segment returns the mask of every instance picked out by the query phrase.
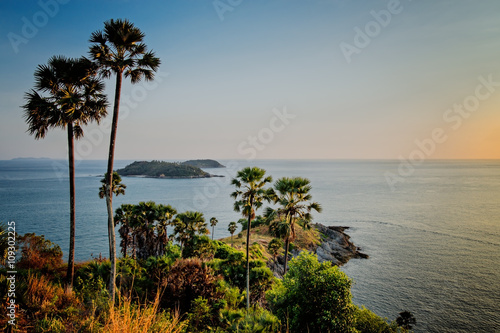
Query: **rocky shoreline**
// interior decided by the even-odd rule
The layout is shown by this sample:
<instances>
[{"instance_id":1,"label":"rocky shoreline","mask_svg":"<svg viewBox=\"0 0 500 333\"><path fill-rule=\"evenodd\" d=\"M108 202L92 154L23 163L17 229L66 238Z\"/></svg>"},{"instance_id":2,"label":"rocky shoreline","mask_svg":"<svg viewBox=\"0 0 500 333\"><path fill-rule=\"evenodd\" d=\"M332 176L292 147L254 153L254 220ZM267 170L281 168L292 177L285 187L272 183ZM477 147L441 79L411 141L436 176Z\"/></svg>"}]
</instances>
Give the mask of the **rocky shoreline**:
<instances>
[{"instance_id":1,"label":"rocky shoreline","mask_svg":"<svg viewBox=\"0 0 500 333\"><path fill-rule=\"evenodd\" d=\"M354 245L350 240L350 236L345 233L345 230L350 228L349 227L339 226L327 226L317 223L312 226L319 231L321 236L321 243L318 245L309 249L309 251L316 253L318 257L318 261L323 262L328 261L337 266L341 266L348 262L350 259L357 258L366 259L370 257L366 254L362 253L360 248ZM279 256L277 262L271 260L268 262L268 266L273 272L276 277L282 278L284 262L284 256ZM293 257L299 256L300 250L292 250L291 253Z\"/></svg>"}]
</instances>

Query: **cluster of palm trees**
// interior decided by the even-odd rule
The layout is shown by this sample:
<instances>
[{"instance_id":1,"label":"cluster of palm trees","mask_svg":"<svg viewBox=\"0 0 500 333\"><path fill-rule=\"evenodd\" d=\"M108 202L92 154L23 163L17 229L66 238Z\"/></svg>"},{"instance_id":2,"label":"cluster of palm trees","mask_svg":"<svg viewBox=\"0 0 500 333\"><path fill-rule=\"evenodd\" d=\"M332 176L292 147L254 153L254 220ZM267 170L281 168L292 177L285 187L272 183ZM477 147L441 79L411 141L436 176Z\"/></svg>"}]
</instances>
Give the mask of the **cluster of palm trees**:
<instances>
[{"instance_id":1,"label":"cluster of palm trees","mask_svg":"<svg viewBox=\"0 0 500 333\"><path fill-rule=\"evenodd\" d=\"M50 58L47 65L39 65L35 72L35 88L25 94L26 103L23 107L29 133L37 139L44 138L50 128L59 128L68 129L68 149L70 188L70 247L68 261L67 284L72 287L74 271L75 221L74 140L83 137L82 126L94 121L98 123L107 113L108 101L103 93L104 89L103 79L115 75L116 81L112 123L104 195L106 199L108 216L108 231L111 267L109 288L112 302L115 294L116 266L116 252L112 202L113 186L113 168L122 81L123 77L129 78L133 84L143 80L153 80L161 60L151 51L147 51L147 46L143 41L145 36L143 32L128 20L118 19L104 22L104 29L92 33L89 40L91 44L89 52L91 60L83 57L77 59L58 56Z\"/></svg>"},{"instance_id":2,"label":"cluster of palm trees","mask_svg":"<svg viewBox=\"0 0 500 333\"><path fill-rule=\"evenodd\" d=\"M169 205L157 204L151 200L147 202L141 202L137 205L127 204L123 204L116 211L114 218L116 225L119 225L119 232L121 240L120 244L122 255L125 257L129 256L140 259L146 259L153 256L158 257L165 253L166 244L170 241L175 240L180 244L181 250L185 243L197 235L204 235L209 233L205 220L202 213L190 211L178 214L176 209ZM173 226L174 230L170 237L168 234L168 226Z\"/></svg>"},{"instance_id":3,"label":"cluster of palm trees","mask_svg":"<svg viewBox=\"0 0 500 333\"><path fill-rule=\"evenodd\" d=\"M266 170L256 167L248 167L239 171L231 183L237 188L231 195L235 199L234 210L242 213L242 215L248 219L247 225L246 246L246 283L247 311L250 305L249 286L250 269L249 260L249 250L251 230L251 222L256 218L256 210L262 207L264 201L276 204L277 208L267 207L264 215L270 226L270 230L275 237L283 238L285 242L285 256L284 273L287 269L288 250L290 242L293 242L296 236L295 227L298 224L305 228L309 228L312 220L312 211L321 212L322 208L318 202L310 202L312 198L310 192L311 188L309 179L298 177L291 178L285 177L280 179L274 183L274 188L265 186L272 182L272 176L266 176Z\"/></svg>"}]
</instances>

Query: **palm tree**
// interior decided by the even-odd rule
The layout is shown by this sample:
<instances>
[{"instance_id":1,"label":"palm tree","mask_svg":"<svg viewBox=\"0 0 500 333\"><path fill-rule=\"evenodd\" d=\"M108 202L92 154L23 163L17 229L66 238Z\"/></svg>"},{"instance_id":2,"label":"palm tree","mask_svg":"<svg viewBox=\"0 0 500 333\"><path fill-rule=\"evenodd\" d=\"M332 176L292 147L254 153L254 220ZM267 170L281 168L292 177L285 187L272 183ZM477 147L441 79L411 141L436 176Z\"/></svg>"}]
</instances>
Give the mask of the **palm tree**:
<instances>
[{"instance_id":1,"label":"palm tree","mask_svg":"<svg viewBox=\"0 0 500 333\"><path fill-rule=\"evenodd\" d=\"M108 215L108 232L110 252L111 271L109 287L111 303L114 303L115 293L116 267L116 252L112 202L112 185L114 156L121 89L123 77L130 78L132 83L136 83L144 79L148 81L154 79L154 73L160 65L160 61L152 51L147 52L147 48L143 41L145 34L132 23L127 20L118 19L112 20L104 22L104 30L93 32L88 42L92 43L90 49L90 55L100 66L101 75L105 78L109 78L114 73L116 77L116 83L109 151L107 173L108 178L105 185L110 188L106 192L106 199Z\"/></svg>"},{"instance_id":2,"label":"palm tree","mask_svg":"<svg viewBox=\"0 0 500 333\"><path fill-rule=\"evenodd\" d=\"M280 240L282 239L274 238L268 243L268 247L267 247L269 251L272 255L275 262L277 262L277 255L278 255L280 250L283 246L283 241Z\"/></svg>"},{"instance_id":3,"label":"palm tree","mask_svg":"<svg viewBox=\"0 0 500 333\"><path fill-rule=\"evenodd\" d=\"M404 311L399 313L399 315L396 319L396 321L397 325L403 328L404 330L409 332L416 323L416 319L412 313L406 310Z\"/></svg>"},{"instance_id":4,"label":"palm tree","mask_svg":"<svg viewBox=\"0 0 500 333\"><path fill-rule=\"evenodd\" d=\"M121 224L121 225L118 231L120 235L121 240L120 245L124 257L127 257L128 249L130 247L132 247L132 255L135 259L135 244L133 236L133 230L134 206L131 204L122 204L121 207L116 210L116 214L114 218L115 225Z\"/></svg>"},{"instance_id":5,"label":"palm tree","mask_svg":"<svg viewBox=\"0 0 500 333\"><path fill-rule=\"evenodd\" d=\"M205 222L205 218L203 217L203 213L191 211L188 211L183 213L178 214L174 222L175 226L174 228L174 232L177 236L176 235L176 240L180 243L181 249L181 253L183 247L188 240L192 238L197 234L201 235L210 233Z\"/></svg>"},{"instance_id":6,"label":"palm tree","mask_svg":"<svg viewBox=\"0 0 500 333\"><path fill-rule=\"evenodd\" d=\"M121 183L122 180L119 174L115 171L113 171L113 182L112 191L115 195L116 196L121 195L119 194L125 195L126 184ZM102 186L99 189L99 196L101 199L105 198L106 184L107 175L105 174L103 179L101 179Z\"/></svg>"},{"instance_id":7,"label":"palm tree","mask_svg":"<svg viewBox=\"0 0 500 333\"><path fill-rule=\"evenodd\" d=\"M107 113L106 109L108 105L106 97L103 93L104 83L95 77L96 67L91 61L85 58L74 59L61 56L55 56L50 58L47 65L39 65L34 73L35 79L35 88L25 95L26 103L23 107L25 119L28 125L28 133L35 136L35 139L40 139L45 137L49 129L56 127L67 129L70 190L70 240L68 260L67 281L69 287L73 285L75 242L75 174L74 151L74 140L83 137L82 126L94 121L98 123ZM47 96L40 95L47 92Z\"/></svg>"},{"instance_id":8,"label":"palm tree","mask_svg":"<svg viewBox=\"0 0 500 333\"><path fill-rule=\"evenodd\" d=\"M272 177L270 176L265 177L265 170L257 167L247 167L237 172L236 178L232 179L232 185L236 186L236 191L230 195L236 200L234 204L234 210L242 213L243 216L248 218L246 245L246 279L247 313L250 305L249 296L250 289L249 286L250 271L249 262L249 249L251 222L255 217L255 211L261 207L264 200L270 201L273 197L273 193L272 189L265 189L264 186L268 183L272 182Z\"/></svg>"},{"instance_id":9,"label":"palm tree","mask_svg":"<svg viewBox=\"0 0 500 333\"><path fill-rule=\"evenodd\" d=\"M134 237L137 241L136 245L137 249L137 257L141 259L146 259L155 254L156 242L155 232L157 227L156 221L158 220L158 205L152 201L146 202L139 202L139 204L134 207L134 218L133 222L134 230L133 228Z\"/></svg>"},{"instance_id":10,"label":"palm tree","mask_svg":"<svg viewBox=\"0 0 500 333\"><path fill-rule=\"evenodd\" d=\"M274 212L271 212L269 206L266 210L266 216L272 216L269 226L269 230L271 235L280 239L290 239L291 231L291 226L286 220L282 219L275 219ZM284 254L286 262L288 258L288 247L285 246L286 250L285 254ZM281 241L281 246L285 245ZM285 274L286 270L284 270L283 275Z\"/></svg>"},{"instance_id":11,"label":"palm tree","mask_svg":"<svg viewBox=\"0 0 500 333\"><path fill-rule=\"evenodd\" d=\"M210 220L210 224L212 227L212 241L214 238L214 227L217 225L218 221L215 217L212 217Z\"/></svg>"},{"instance_id":12,"label":"palm tree","mask_svg":"<svg viewBox=\"0 0 500 333\"><path fill-rule=\"evenodd\" d=\"M233 248L233 235L236 230L237 230L237 226L236 222L233 221L229 223L228 230L230 232L231 236L231 245Z\"/></svg>"},{"instance_id":13,"label":"palm tree","mask_svg":"<svg viewBox=\"0 0 500 333\"><path fill-rule=\"evenodd\" d=\"M158 215L157 236L156 234L157 240L157 251L158 255L163 255L164 253L165 244L169 242L167 230L167 226L171 224L173 218L177 213L176 209L170 205L166 205L158 204L157 207L158 211Z\"/></svg>"},{"instance_id":14,"label":"palm tree","mask_svg":"<svg viewBox=\"0 0 500 333\"><path fill-rule=\"evenodd\" d=\"M266 208L266 215L271 222L270 226L270 230L277 236L284 238L285 242L285 251L284 274L287 270L289 244L295 240L296 236L295 226L297 223L301 224L304 228L308 228L312 219L311 211L314 210L318 212L322 211L320 204L316 202L309 202L312 198L310 192L311 188L309 179L299 177L291 178L285 177L275 181L274 188L276 192L275 202L281 206L276 209Z\"/></svg>"}]
</instances>

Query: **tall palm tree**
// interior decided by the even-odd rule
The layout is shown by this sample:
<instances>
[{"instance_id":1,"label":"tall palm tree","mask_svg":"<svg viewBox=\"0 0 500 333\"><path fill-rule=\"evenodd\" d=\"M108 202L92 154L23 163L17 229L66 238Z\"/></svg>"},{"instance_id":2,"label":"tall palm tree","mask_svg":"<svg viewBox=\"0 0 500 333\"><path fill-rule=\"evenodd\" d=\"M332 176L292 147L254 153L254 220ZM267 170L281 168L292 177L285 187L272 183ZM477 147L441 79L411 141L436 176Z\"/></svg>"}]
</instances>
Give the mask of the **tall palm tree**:
<instances>
[{"instance_id":1,"label":"tall palm tree","mask_svg":"<svg viewBox=\"0 0 500 333\"><path fill-rule=\"evenodd\" d=\"M108 105L106 97L103 93L104 83L95 77L96 67L91 61L83 57L76 59L59 56L50 57L47 65L39 65L34 74L36 87L25 95L26 103L23 107L25 119L28 125L28 133L35 136L35 139L40 139L45 137L49 129L57 127L67 129L70 190L70 240L68 260L67 282L70 287L73 283L75 243L75 174L74 151L74 140L83 137L82 126L94 121L98 123L107 113L106 109ZM40 95L47 92L46 96Z\"/></svg>"},{"instance_id":2,"label":"tall palm tree","mask_svg":"<svg viewBox=\"0 0 500 333\"><path fill-rule=\"evenodd\" d=\"M108 232L110 252L111 270L109 287L112 304L114 303L115 293L116 267L116 251L113 216L111 184L112 185L114 156L121 90L123 76L130 77L132 83L136 83L144 79L148 81L154 79L154 73L160 65L160 61L152 51L148 52L143 40L145 36L143 32L132 23L127 20L118 19L104 22L104 30L93 32L88 42L92 43L90 50L91 58L100 65L101 75L105 78L109 78L112 74L116 74L116 83L108 160L107 173L108 178L106 184L109 188L106 192L106 200L108 215Z\"/></svg>"},{"instance_id":3,"label":"tall palm tree","mask_svg":"<svg viewBox=\"0 0 500 333\"><path fill-rule=\"evenodd\" d=\"M181 251L186 242L197 234L201 235L208 234L209 230L207 229L207 225L203 216L203 213L191 211L188 211L183 213L178 214L174 222L175 224L174 232L177 236L176 237L177 241L179 242L181 247Z\"/></svg>"},{"instance_id":4,"label":"tall palm tree","mask_svg":"<svg viewBox=\"0 0 500 333\"><path fill-rule=\"evenodd\" d=\"M214 227L217 225L218 221L215 217L212 217L210 220L210 224L212 227L212 241L214 238Z\"/></svg>"},{"instance_id":5,"label":"tall palm tree","mask_svg":"<svg viewBox=\"0 0 500 333\"><path fill-rule=\"evenodd\" d=\"M113 180L112 191L115 195L116 196L121 195L119 194L125 195L126 184L121 183L122 180L120 175L115 171L113 171ZM101 179L102 186L99 189L99 196L101 199L105 198L106 188L106 183L107 175L105 174L103 179Z\"/></svg>"},{"instance_id":6,"label":"tall palm tree","mask_svg":"<svg viewBox=\"0 0 500 333\"><path fill-rule=\"evenodd\" d=\"M251 222L255 217L255 211L261 207L264 200L269 201L273 198L274 192L270 189L265 189L264 186L273 181L271 176L265 176L266 171L257 167L247 167L237 172L236 178L232 179L232 185L236 186L236 191L230 195L236 200L234 204L234 210L242 213L242 215L248 219L246 243L246 276L247 310L249 310L250 303L249 292L250 294L249 281L250 276L249 255L250 234L251 226Z\"/></svg>"},{"instance_id":7,"label":"tall palm tree","mask_svg":"<svg viewBox=\"0 0 500 333\"><path fill-rule=\"evenodd\" d=\"M299 177L291 178L285 177L276 181L274 185L275 193L275 203L279 204L279 208L273 209L268 207L265 214L271 222L270 229L275 235L285 240L285 251L284 274L286 273L287 268L289 244L295 240L296 236L295 225L299 224L306 228L310 227L310 224L313 218L311 212L313 210L320 212L322 211L321 205L316 202L309 202L312 198L310 192L311 188L309 179Z\"/></svg>"},{"instance_id":8,"label":"tall palm tree","mask_svg":"<svg viewBox=\"0 0 500 333\"><path fill-rule=\"evenodd\" d=\"M233 221L229 223L228 228L229 233L230 231L231 237L231 245L233 248L233 235L236 230L237 230L237 226L236 222Z\"/></svg>"}]
</instances>

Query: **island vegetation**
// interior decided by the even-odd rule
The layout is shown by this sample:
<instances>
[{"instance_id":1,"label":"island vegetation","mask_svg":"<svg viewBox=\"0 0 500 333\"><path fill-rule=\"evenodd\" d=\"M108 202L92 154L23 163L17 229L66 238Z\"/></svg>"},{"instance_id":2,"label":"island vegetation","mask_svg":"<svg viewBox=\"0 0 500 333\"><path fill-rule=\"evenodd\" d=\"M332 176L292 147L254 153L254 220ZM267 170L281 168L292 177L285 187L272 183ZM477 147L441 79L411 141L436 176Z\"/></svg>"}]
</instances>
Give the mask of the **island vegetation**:
<instances>
[{"instance_id":1,"label":"island vegetation","mask_svg":"<svg viewBox=\"0 0 500 333\"><path fill-rule=\"evenodd\" d=\"M225 166L221 164L217 161L209 159L198 159L196 160L190 160L183 162L182 163L182 164L187 165L189 165L200 168L224 168Z\"/></svg>"},{"instance_id":2,"label":"island vegetation","mask_svg":"<svg viewBox=\"0 0 500 333\"><path fill-rule=\"evenodd\" d=\"M128 165L124 168L116 170L117 174L124 176L138 176L160 178L208 178L214 176L202 170L198 167L183 163L159 161L155 160L153 161L136 161Z\"/></svg>"},{"instance_id":3,"label":"island vegetation","mask_svg":"<svg viewBox=\"0 0 500 333\"><path fill-rule=\"evenodd\" d=\"M112 203L113 195L125 195L126 186L121 183L121 176L130 175L167 178L206 177L211 176L190 163L136 162L114 173L113 168L122 81L126 77L133 83L153 79L161 61L144 44L144 33L127 20L106 20L103 30L91 34L90 58L69 59L64 57L52 57L48 64L39 66L35 73L35 89L26 94L27 103L23 107L29 133L43 139L48 130L57 127L67 130L70 183L70 245L67 263L62 263L62 249L43 236L30 233L13 236L5 224L0 224L0 298L5 306L0 317L0 328L13 332L292 332L408 332L415 323L414 317L407 311L401 313L397 320L391 321L353 303L351 293L352 280L338 268L342 261L318 260L320 245L337 237L348 243L337 242L341 248L358 251L346 238L312 225L313 214L321 212L321 206L312 200L309 180L297 177L274 180L265 170L255 167L241 169L232 181L234 204L233 209L241 213L241 231L235 236L237 225L234 221L220 221L215 217L211 218L212 233L217 223L227 223L231 238L216 240L209 238L210 229L202 212L192 211L179 212L170 205L151 201L125 204L114 210ZM74 263L75 228L74 169L73 141L83 136L82 126L105 117L108 104L101 80L115 75L116 83L107 172L95 194L106 200L109 258L99 256L86 262ZM116 256L115 227L119 228L121 257ZM321 247L322 254L327 252L328 247Z\"/></svg>"}]
</instances>

